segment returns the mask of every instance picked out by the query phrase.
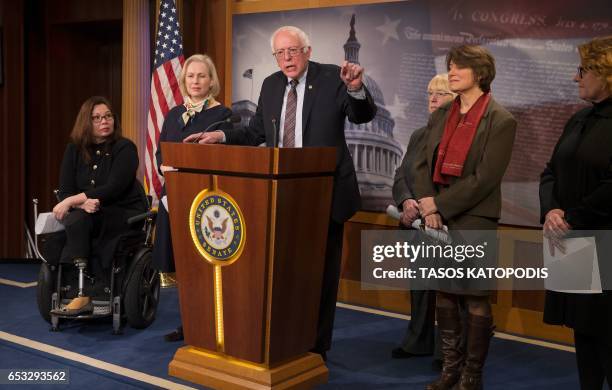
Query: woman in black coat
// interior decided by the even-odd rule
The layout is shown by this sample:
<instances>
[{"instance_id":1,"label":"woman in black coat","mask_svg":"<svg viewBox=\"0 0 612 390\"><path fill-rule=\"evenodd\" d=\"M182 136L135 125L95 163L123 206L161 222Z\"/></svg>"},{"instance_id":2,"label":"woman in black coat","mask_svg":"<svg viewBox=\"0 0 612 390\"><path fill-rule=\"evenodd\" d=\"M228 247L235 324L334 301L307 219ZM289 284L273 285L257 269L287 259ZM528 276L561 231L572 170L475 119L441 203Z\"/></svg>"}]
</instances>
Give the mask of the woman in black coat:
<instances>
[{"instance_id":1,"label":"woman in black coat","mask_svg":"<svg viewBox=\"0 0 612 390\"><path fill-rule=\"evenodd\" d=\"M550 237L551 246L562 246L560 239L572 231L585 230L612 230L612 35L604 38L597 38L578 47L581 62L574 80L578 85L580 98L593 104L571 116L541 177L540 188L541 216L545 236ZM564 325L573 328L579 377L582 389L601 389L605 378L612 386L612 298L605 276L602 280L603 294L578 294L547 291L544 312L544 321L549 324ZM597 240L597 247L600 272L602 276L609 275L610 247L609 240Z\"/></svg>"},{"instance_id":2,"label":"woman in black coat","mask_svg":"<svg viewBox=\"0 0 612 390\"><path fill-rule=\"evenodd\" d=\"M61 200L53 209L54 216L64 224L68 240L62 252L62 262L73 262L77 264L86 265L88 273L96 275L110 268L119 236L131 228L126 222L129 217L145 212L147 207L141 185L135 177L139 162L136 146L129 140L122 137L121 128L108 100L95 95L84 102L76 119L71 135L71 140L66 149L63 159L60 173L59 196ZM93 311L93 304L88 296L79 296L62 309L55 309L60 314L76 315Z\"/></svg>"},{"instance_id":3,"label":"woman in black coat","mask_svg":"<svg viewBox=\"0 0 612 390\"><path fill-rule=\"evenodd\" d=\"M220 91L220 84L215 66L208 55L196 54L186 60L179 77L179 85L185 100L184 104L179 105L170 110L165 118L160 135L159 142L182 142L187 137L194 134L200 134L205 130L211 130L231 127L231 123L217 123L229 118L232 114L230 110L214 99ZM164 204L160 201L156 223L155 241L153 251L153 265L162 272L174 272L175 268L172 247L169 216ZM156 155L157 164L162 175L173 168L163 164L160 144L158 144ZM165 336L167 341L177 341L183 338L182 326L175 331ZM161 195L162 199L167 194L164 186Z\"/></svg>"}]
</instances>

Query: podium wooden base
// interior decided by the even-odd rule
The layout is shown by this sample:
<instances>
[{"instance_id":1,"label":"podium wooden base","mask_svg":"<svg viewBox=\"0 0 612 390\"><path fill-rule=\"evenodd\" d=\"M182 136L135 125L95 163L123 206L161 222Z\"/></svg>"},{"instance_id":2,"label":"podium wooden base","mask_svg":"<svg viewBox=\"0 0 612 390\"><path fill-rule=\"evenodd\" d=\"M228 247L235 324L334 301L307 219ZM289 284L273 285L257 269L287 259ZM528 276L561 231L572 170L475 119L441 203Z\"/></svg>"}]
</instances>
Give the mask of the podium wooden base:
<instances>
[{"instance_id":1,"label":"podium wooden base","mask_svg":"<svg viewBox=\"0 0 612 390\"><path fill-rule=\"evenodd\" d=\"M328 378L328 370L320 355L311 353L276 367L269 368L229 357L212 353L190 346L185 346L177 350L172 361L169 365L169 375L216 389L309 389L319 384L327 383Z\"/></svg>"}]
</instances>

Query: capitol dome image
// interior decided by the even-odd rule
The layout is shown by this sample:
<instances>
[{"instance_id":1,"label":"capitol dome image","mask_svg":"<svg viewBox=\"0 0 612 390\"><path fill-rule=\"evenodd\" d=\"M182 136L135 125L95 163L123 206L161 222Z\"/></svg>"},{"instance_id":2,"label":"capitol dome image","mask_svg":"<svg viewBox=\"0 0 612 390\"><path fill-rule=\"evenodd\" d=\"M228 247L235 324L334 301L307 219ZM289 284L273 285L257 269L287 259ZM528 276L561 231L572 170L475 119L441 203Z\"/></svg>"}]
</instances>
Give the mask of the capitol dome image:
<instances>
[{"instance_id":1,"label":"capitol dome image","mask_svg":"<svg viewBox=\"0 0 612 390\"><path fill-rule=\"evenodd\" d=\"M347 119L345 126L346 139L356 169L362 201L363 210L378 211L385 210L388 204L392 204L392 187L396 167L400 164L402 155L401 145L395 140L393 134L395 122L390 113L385 107L384 96L376 81L367 75L364 75L364 83L371 94L377 106L377 115L371 122L363 124L354 124ZM359 63L359 50L361 46L356 37L355 26L355 15L351 17L349 38L344 46L345 54L345 60L355 63Z\"/></svg>"}]
</instances>

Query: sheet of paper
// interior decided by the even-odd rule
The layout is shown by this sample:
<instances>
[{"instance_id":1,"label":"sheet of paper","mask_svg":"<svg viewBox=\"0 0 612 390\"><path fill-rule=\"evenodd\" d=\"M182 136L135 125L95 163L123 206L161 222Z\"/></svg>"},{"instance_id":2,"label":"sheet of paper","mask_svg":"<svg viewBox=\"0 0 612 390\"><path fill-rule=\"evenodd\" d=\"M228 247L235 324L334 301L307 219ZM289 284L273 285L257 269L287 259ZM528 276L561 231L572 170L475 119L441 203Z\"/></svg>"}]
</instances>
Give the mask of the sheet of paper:
<instances>
[{"instance_id":1,"label":"sheet of paper","mask_svg":"<svg viewBox=\"0 0 612 390\"><path fill-rule=\"evenodd\" d=\"M38 235L51 233L63 230L65 229L63 224L55 218L52 212L48 212L44 213L40 213L37 218L35 228L35 233Z\"/></svg>"},{"instance_id":2,"label":"sheet of paper","mask_svg":"<svg viewBox=\"0 0 612 390\"><path fill-rule=\"evenodd\" d=\"M596 246L594 237L588 237L570 238L562 240L566 250L564 255L560 250L555 250L554 256L550 254L548 238L545 237L543 243L544 267L548 268L549 276L545 281L545 288L549 290L561 292L591 294L602 293Z\"/></svg>"}]
</instances>

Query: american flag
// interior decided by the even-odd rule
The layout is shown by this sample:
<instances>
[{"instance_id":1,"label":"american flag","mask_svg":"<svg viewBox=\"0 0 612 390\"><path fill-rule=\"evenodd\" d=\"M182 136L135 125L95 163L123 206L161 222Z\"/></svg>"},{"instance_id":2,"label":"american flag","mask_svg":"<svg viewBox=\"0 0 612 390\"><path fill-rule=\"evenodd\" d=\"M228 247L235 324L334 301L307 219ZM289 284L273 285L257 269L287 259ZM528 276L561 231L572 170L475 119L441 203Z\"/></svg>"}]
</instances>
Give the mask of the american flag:
<instances>
[{"instance_id":1,"label":"american flag","mask_svg":"<svg viewBox=\"0 0 612 390\"><path fill-rule=\"evenodd\" d=\"M155 154L164 119L169 110L178 105L183 104L183 97L180 92L178 79L184 62L182 39L178 21L178 14L174 0L160 0L155 50L154 70L152 74L147 131L145 165L145 179L148 192L153 198L153 204L157 204L163 184L163 177L159 175Z\"/></svg>"}]
</instances>

